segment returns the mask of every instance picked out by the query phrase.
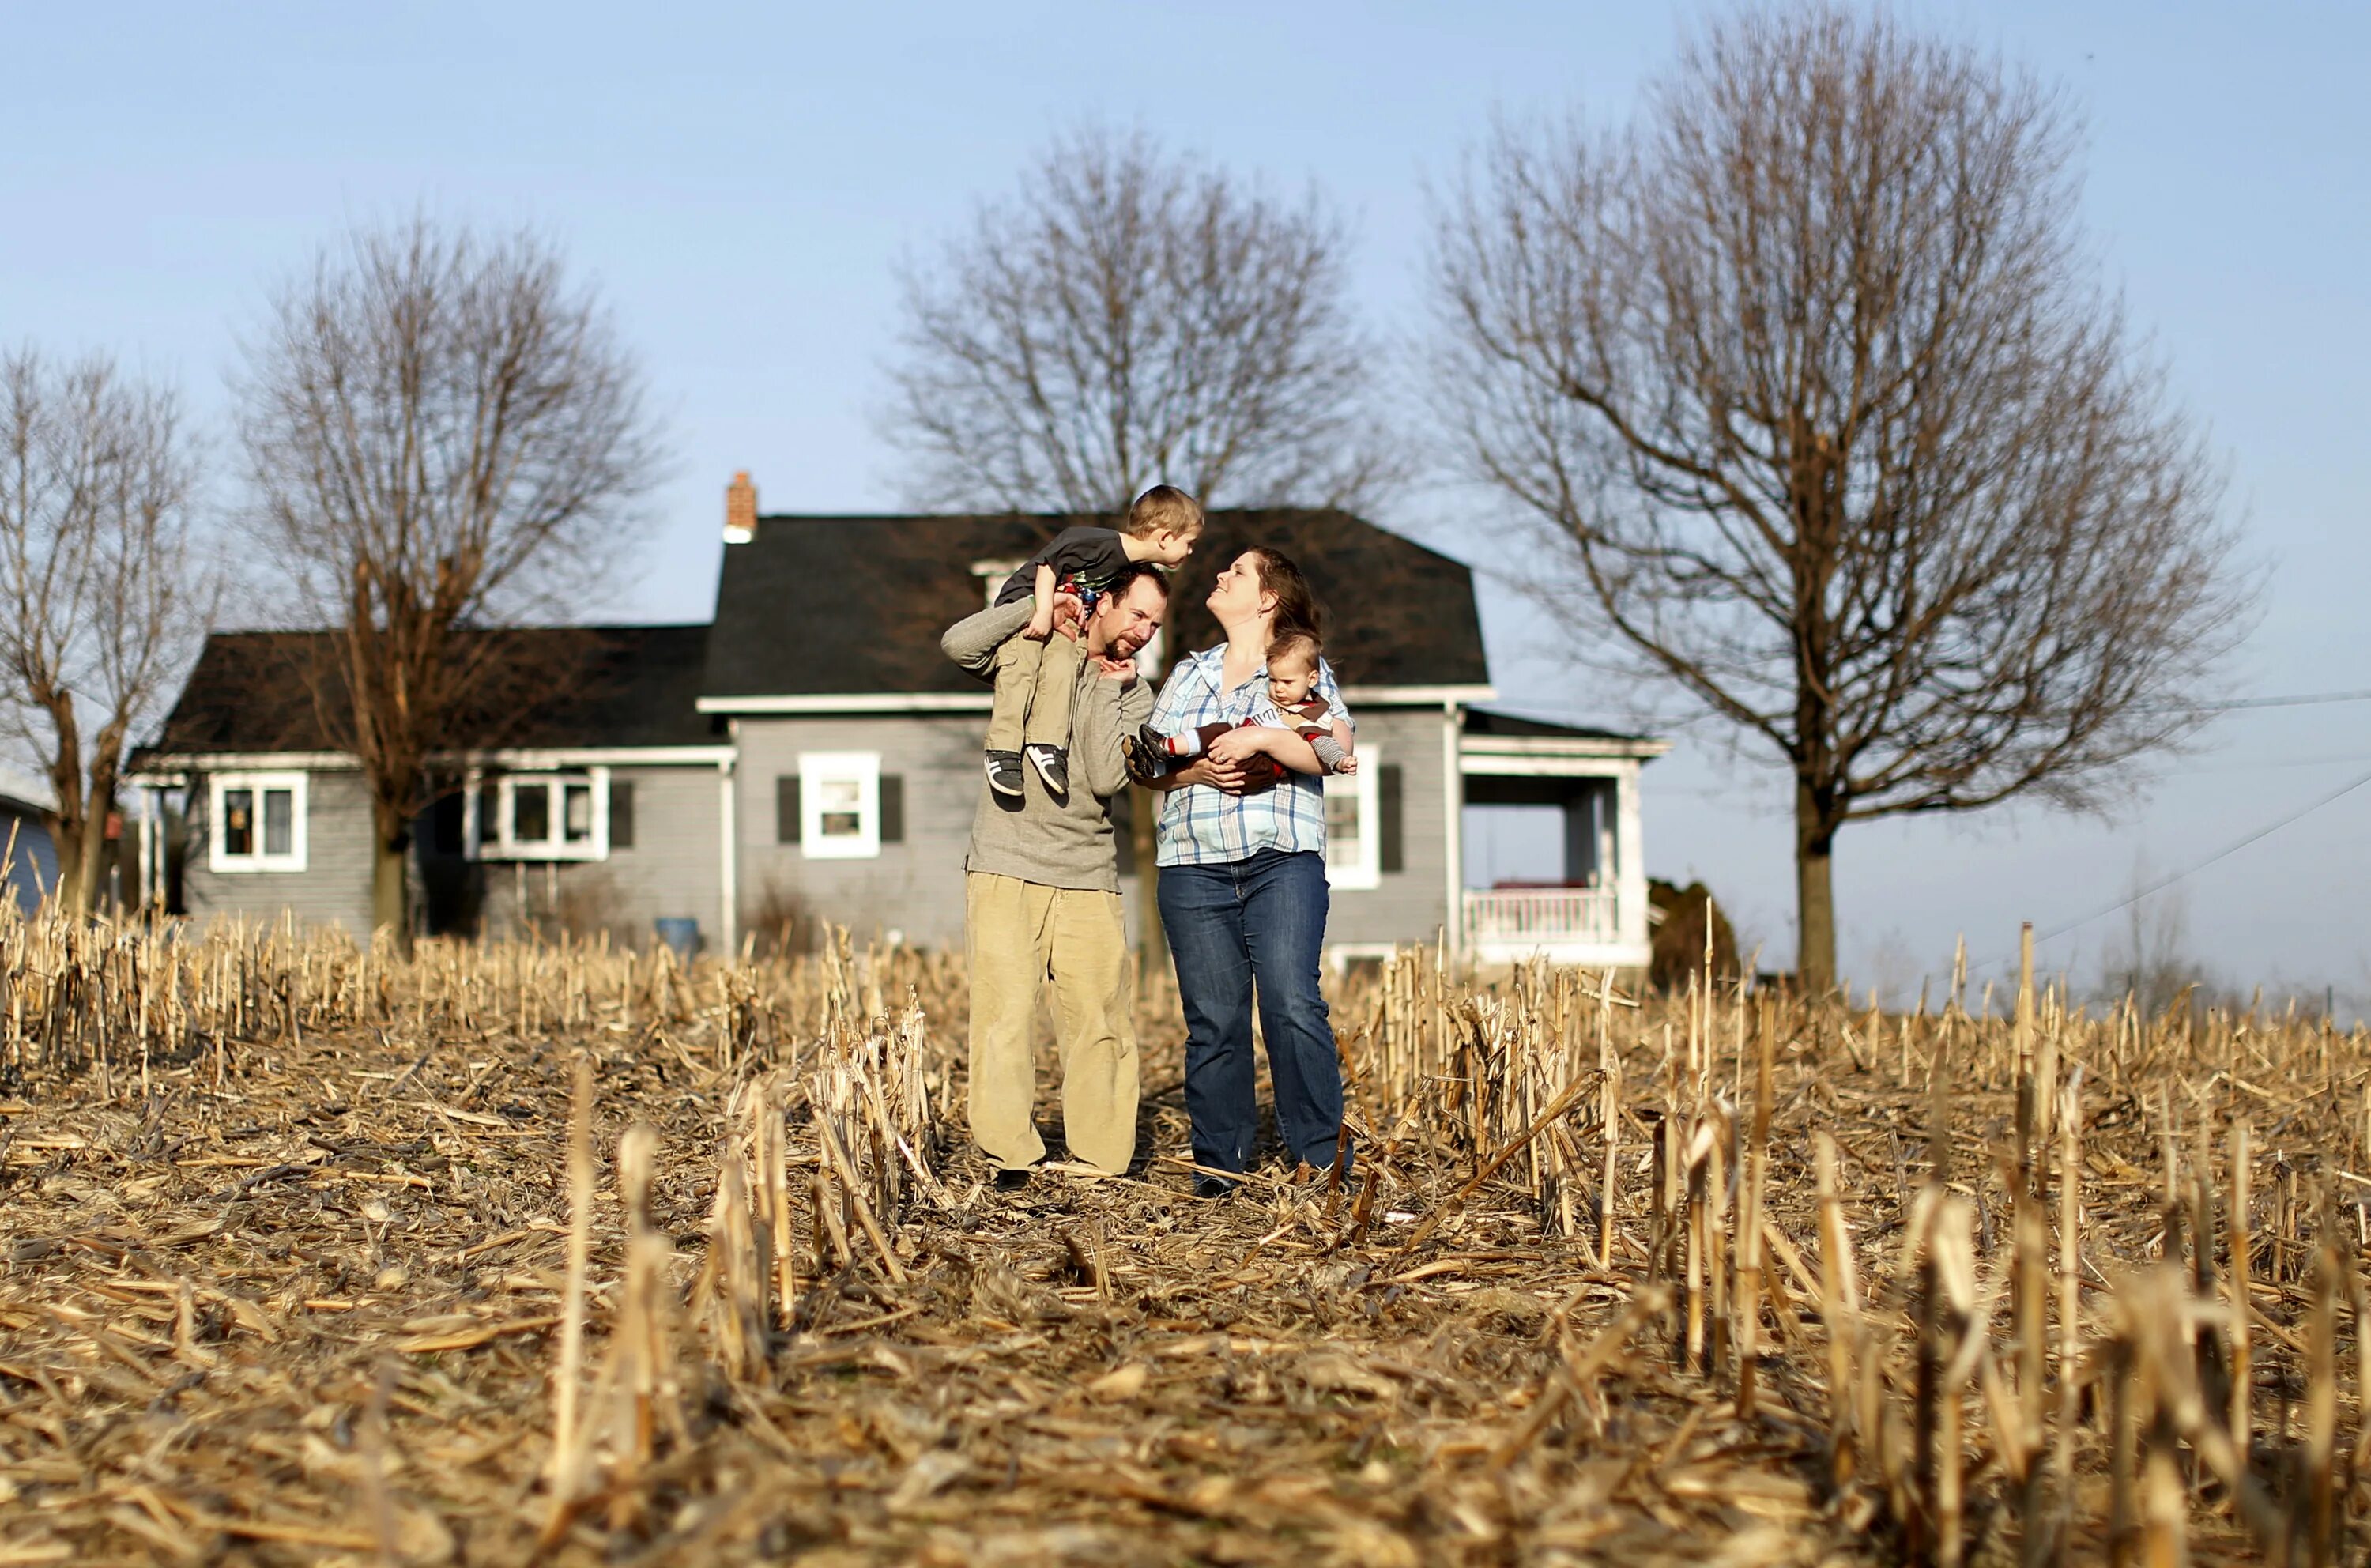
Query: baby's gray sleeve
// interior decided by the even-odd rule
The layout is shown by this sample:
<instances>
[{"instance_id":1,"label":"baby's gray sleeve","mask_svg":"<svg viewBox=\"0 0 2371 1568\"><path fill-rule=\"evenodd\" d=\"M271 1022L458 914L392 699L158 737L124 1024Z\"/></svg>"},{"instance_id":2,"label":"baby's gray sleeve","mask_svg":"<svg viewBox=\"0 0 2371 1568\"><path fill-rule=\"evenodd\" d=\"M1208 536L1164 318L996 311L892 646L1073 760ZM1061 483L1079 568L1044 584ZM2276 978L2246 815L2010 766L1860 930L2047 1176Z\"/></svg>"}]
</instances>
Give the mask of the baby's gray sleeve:
<instances>
[{"instance_id":1,"label":"baby's gray sleeve","mask_svg":"<svg viewBox=\"0 0 2371 1568\"><path fill-rule=\"evenodd\" d=\"M1347 755L1340 744L1329 734L1308 736L1311 745L1324 770L1329 773L1338 773Z\"/></svg>"}]
</instances>

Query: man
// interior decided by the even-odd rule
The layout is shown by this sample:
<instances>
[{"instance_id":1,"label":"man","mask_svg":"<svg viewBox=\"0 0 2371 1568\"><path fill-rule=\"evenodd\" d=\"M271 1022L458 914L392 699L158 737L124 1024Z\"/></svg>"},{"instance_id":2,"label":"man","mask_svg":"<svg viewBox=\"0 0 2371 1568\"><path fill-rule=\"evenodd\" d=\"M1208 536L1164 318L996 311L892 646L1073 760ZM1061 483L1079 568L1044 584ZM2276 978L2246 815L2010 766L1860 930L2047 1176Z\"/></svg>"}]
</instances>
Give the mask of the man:
<instances>
[{"instance_id":1,"label":"man","mask_svg":"<svg viewBox=\"0 0 2371 1568\"><path fill-rule=\"evenodd\" d=\"M970 1121L974 1141L997 1167L1000 1188L1022 1188L1047 1150L1033 1124L1035 1020L1040 986L1052 978L1066 1141L1072 1158L1113 1174L1127 1170L1134 1154L1139 1081L1128 981L1128 950L1110 801L1128 785L1122 742L1150 717L1153 696L1137 677L1132 657L1155 633L1167 612L1168 584L1150 563L1134 562L1111 582L1077 631L1083 651L1073 694L1069 791L1057 797L1032 775L1018 798L983 789L966 860L966 947L970 993ZM942 650L976 675L991 678L998 646L1027 626L1033 606L1026 599L972 615L944 633Z\"/></svg>"}]
</instances>

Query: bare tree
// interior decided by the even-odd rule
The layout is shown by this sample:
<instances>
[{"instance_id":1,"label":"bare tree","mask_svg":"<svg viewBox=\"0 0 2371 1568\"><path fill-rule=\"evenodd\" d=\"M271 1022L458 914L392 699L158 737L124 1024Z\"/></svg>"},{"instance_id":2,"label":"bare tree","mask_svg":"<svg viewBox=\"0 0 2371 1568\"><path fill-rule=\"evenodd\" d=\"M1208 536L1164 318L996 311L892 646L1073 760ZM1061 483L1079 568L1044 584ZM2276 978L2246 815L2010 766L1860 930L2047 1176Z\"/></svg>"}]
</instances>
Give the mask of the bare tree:
<instances>
[{"instance_id":1,"label":"bare tree","mask_svg":"<svg viewBox=\"0 0 2371 1568\"><path fill-rule=\"evenodd\" d=\"M2101 960L2101 999L2112 1007L2131 997L2145 1018L2157 1019L2186 996L2203 1001L2215 1000L2214 985L2207 969L2191 949L2188 898L2180 891L2148 894L2148 868L2145 859L2135 861L2133 896L2126 909L2125 929L2121 941L2111 943Z\"/></svg>"},{"instance_id":2,"label":"bare tree","mask_svg":"<svg viewBox=\"0 0 2371 1568\"><path fill-rule=\"evenodd\" d=\"M913 460L904 488L915 505L1116 517L1154 482L1180 485L1209 505L1290 503L1357 506L1403 470L1376 418L1372 349L1345 306L1347 235L1314 191L1294 203L1162 147L1149 136L1091 126L1055 140L1006 201L985 204L934 265L903 271L904 329L883 432ZM1160 953L1151 801L1135 800L1129 838L1140 876L1139 928L1148 957Z\"/></svg>"},{"instance_id":3,"label":"bare tree","mask_svg":"<svg viewBox=\"0 0 2371 1568\"><path fill-rule=\"evenodd\" d=\"M1347 234L1314 192L1291 203L1135 134L1092 127L1057 140L1005 201L985 204L934 265L905 269L901 355L892 367L884 433L914 460L905 487L915 504L1115 515L1153 482L1178 484L1209 504L1354 503L1387 471L1386 447L1374 438L1369 394L1372 352L1345 307Z\"/></svg>"},{"instance_id":4,"label":"bare tree","mask_svg":"<svg viewBox=\"0 0 2371 1568\"><path fill-rule=\"evenodd\" d=\"M1794 774L1800 974L1820 990L1834 982L1833 840L1848 821L1979 808L2027 794L2074 809L2099 805L2133 760L2178 742L2201 716L2185 699L2238 634L2251 596L2217 520L2220 479L2098 279L2076 225L2076 130L2055 94L1966 48L1909 37L1888 20L1817 8L1786 17L1756 12L1706 31L1625 129L1503 129L1440 210L1434 254L1440 392L1471 472L1509 500L1547 546L1523 563L1544 602L1567 614L1613 666L1661 683L1781 756Z\"/></svg>"},{"instance_id":5,"label":"bare tree","mask_svg":"<svg viewBox=\"0 0 2371 1568\"><path fill-rule=\"evenodd\" d=\"M40 760L53 796L48 822L60 871L56 904L75 914L94 908L126 746L202 640L215 604L218 579L195 548L193 513L199 465L172 390L123 375L103 355L53 367L29 347L0 358L0 731Z\"/></svg>"},{"instance_id":6,"label":"bare tree","mask_svg":"<svg viewBox=\"0 0 2371 1568\"><path fill-rule=\"evenodd\" d=\"M461 635L472 628L550 618L597 590L630 539L631 502L651 478L657 455L637 371L594 293L570 282L557 249L531 232L488 237L421 216L397 227L355 231L280 290L236 380L240 433L253 478L255 534L310 620L335 630L314 688L324 732L357 757L374 805L374 927L403 932L409 824L425 802L427 764L457 715L484 705L490 686L516 677L503 661L511 640Z\"/></svg>"}]
</instances>

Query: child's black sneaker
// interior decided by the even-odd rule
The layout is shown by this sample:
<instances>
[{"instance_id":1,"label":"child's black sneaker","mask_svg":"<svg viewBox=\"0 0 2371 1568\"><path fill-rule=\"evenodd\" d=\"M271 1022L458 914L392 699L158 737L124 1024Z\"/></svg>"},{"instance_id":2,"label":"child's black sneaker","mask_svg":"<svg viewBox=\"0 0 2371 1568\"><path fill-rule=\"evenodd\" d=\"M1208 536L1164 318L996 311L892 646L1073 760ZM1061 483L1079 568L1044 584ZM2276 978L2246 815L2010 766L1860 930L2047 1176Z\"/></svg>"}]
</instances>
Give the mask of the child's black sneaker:
<instances>
[{"instance_id":1,"label":"child's black sneaker","mask_svg":"<svg viewBox=\"0 0 2371 1568\"><path fill-rule=\"evenodd\" d=\"M1025 792L1021 754L1009 751L989 751L985 754L985 766L987 779L991 790L1000 794L1018 799Z\"/></svg>"},{"instance_id":2,"label":"child's black sneaker","mask_svg":"<svg viewBox=\"0 0 2371 1568\"><path fill-rule=\"evenodd\" d=\"M1123 748L1126 766L1131 778L1140 784L1149 784L1165 775L1170 769L1170 762L1161 743L1161 737L1147 725L1137 733L1124 737Z\"/></svg>"},{"instance_id":3,"label":"child's black sneaker","mask_svg":"<svg viewBox=\"0 0 2371 1568\"><path fill-rule=\"evenodd\" d=\"M1035 768L1048 791L1058 797L1067 797L1070 788L1067 769L1067 753L1063 748L1042 744L1025 745L1024 755L1029 764Z\"/></svg>"}]
</instances>

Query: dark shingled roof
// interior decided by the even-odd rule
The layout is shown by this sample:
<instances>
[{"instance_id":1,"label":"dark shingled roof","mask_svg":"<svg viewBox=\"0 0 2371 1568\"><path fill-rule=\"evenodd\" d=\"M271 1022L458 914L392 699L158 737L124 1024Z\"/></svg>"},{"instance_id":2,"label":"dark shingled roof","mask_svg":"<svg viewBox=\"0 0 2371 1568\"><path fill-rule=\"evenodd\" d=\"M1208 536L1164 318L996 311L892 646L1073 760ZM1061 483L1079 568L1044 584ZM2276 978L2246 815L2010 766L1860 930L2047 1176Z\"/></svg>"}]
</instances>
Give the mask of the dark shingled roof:
<instances>
[{"instance_id":1,"label":"dark shingled roof","mask_svg":"<svg viewBox=\"0 0 2371 1568\"><path fill-rule=\"evenodd\" d=\"M761 518L753 540L725 548L703 694L709 698L977 692L981 687L939 652L939 634L985 603L975 561L1024 559L1072 518L1054 515L774 517ZM1220 569L1252 544L1275 548L1301 566L1326 611L1327 655L1344 683L1364 686L1482 685L1488 680L1470 569L1454 560L1343 512L1281 509L1212 512L1195 554L1175 578L1168 647L1186 651L1217 643L1219 631L1203 603Z\"/></svg>"},{"instance_id":2,"label":"dark shingled roof","mask_svg":"<svg viewBox=\"0 0 2371 1568\"><path fill-rule=\"evenodd\" d=\"M1588 726L1578 726L1521 716L1494 709L1469 708L1464 713L1463 732L1467 734L1640 743L1653 741L1655 737Z\"/></svg>"},{"instance_id":3,"label":"dark shingled roof","mask_svg":"<svg viewBox=\"0 0 2371 1568\"><path fill-rule=\"evenodd\" d=\"M438 749L639 747L717 744L714 721L696 710L709 629L704 624L506 629L463 634L503 640L503 663L472 711L457 716ZM250 631L211 635L156 745L144 749L143 757L160 758L219 752L317 751L337 749L318 719L310 671L328 651L328 633Z\"/></svg>"}]
</instances>

